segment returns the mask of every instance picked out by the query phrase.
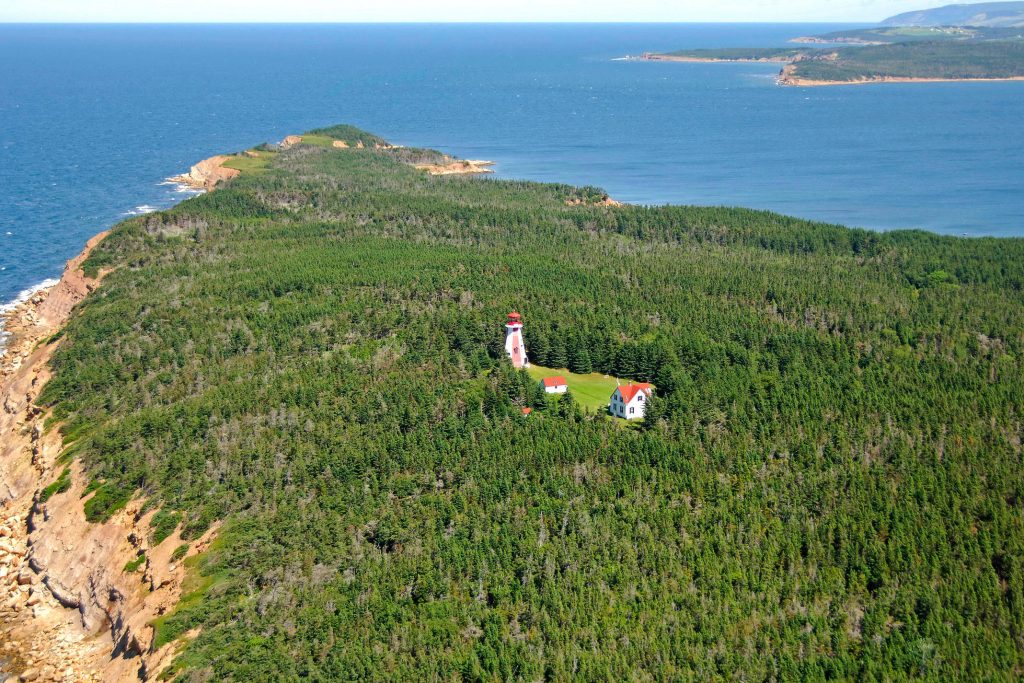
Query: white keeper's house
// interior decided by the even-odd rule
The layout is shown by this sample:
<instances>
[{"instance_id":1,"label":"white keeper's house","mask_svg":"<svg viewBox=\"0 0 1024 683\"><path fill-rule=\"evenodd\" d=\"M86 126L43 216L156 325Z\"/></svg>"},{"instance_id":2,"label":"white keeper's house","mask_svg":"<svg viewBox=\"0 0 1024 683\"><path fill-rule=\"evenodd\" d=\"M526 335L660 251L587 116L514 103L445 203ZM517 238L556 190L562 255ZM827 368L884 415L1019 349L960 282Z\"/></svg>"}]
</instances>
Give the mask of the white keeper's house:
<instances>
[{"instance_id":1,"label":"white keeper's house","mask_svg":"<svg viewBox=\"0 0 1024 683\"><path fill-rule=\"evenodd\" d=\"M549 394L565 394L568 390L568 385L564 376L555 376L553 377L548 377L541 380L541 383L545 392Z\"/></svg>"},{"instance_id":2,"label":"white keeper's house","mask_svg":"<svg viewBox=\"0 0 1024 683\"><path fill-rule=\"evenodd\" d=\"M648 383L629 383L631 384L618 386L612 395L609 406L609 410L612 415L626 420L641 419L645 416L645 411L648 400L653 396L654 386Z\"/></svg>"}]
</instances>

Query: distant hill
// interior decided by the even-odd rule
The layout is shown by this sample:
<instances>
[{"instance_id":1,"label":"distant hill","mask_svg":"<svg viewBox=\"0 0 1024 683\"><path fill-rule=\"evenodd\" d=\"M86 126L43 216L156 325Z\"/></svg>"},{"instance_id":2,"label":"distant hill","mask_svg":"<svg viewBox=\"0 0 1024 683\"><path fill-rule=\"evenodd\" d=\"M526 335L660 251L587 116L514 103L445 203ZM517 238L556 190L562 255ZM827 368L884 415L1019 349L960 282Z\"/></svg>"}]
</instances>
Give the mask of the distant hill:
<instances>
[{"instance_id":1,"label":"distant hill","mask_svg":"<svg viewBox=\"0 0 1024 683\"><path fill-rule=\"evenodd\" d=\"M881 23L886 26L966 26L989 27L1024 27L1024 2L1000 2L950 5L932 9L910 12L890 17Z\"/></svg>"},{"instance_id":2,"label":"distant hill","mask_svg":"<svg viewBox=\"0 0 1024 683\"><path fill-rule=\"evenodd\" d=\"M1013 41L1024 40L1024 29L1016 27L914 26L890 26L838 31L819 35L794 38L791 42L801 43L837 45L881 45L910 42L958 42Z\"/></svg>"}]
</instances>

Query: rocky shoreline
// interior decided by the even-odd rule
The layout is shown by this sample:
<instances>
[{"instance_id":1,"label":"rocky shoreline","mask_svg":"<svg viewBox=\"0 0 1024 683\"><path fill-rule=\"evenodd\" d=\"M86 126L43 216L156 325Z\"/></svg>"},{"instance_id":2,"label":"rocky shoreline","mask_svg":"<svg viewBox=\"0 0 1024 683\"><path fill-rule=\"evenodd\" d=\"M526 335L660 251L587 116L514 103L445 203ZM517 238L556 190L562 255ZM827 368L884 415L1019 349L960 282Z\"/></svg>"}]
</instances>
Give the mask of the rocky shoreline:
<instances>
[{"instance_id":1,"label":"rocky shoreline","mask_svg":"<svg viewBox=\"0 0 1024 683\"><path fill-rule=\"evenodd\" d=\"M42 426L43 412L33 403L50 375L47 364L55 344L45 343L64 323L73 307L88 293L92 284L77 267L103 235L93 238L80 256L70 262L60 283L38 291L4 314L3 324L9 336L0 361L0 547L0 632L3 636L0 654L8 671L19 675L20 680L77 681L99 680L89 662L101 654L94 644L86 642L86 635L74 628L75 618L59 602L34 565L28 524L39 491L53 467L49 460L55 455Z\"/></svg>"},{"instance_id":2,"label":"rocky shoreline","mask_svg":"<svg viewBox=\"0 0 1024 683\"><path fill-rule=\"evenodd\" d=\"M70 261L57 285L38 291L2 316L10 337L0 359L0 663L0 680L81 682L152 679L171 662L184 640L156 649L153 619L172 610L180 599L186 570L183 561L171 557L184 542L176 531L158 544L151 544L149 523L156 510L145 510L142 499L135 499L105 523L88 523L83 506L89 479L80 462L60 462L63 446L60 430L47 426L48 411L35 402L51 375L49 361L62 340L58 333L73 314L75 306L100 285L104 272L90 279L80 267L92 249L107 235L103 232L90 240L81 254ZM202 538L188 545L187 557L206 551L217 531L216 525Z\"/></svg>"},{"instance_id":3,"label":"rocky shoreline","mask_svg":"<svg viewBox=\"0 0 1024 683\"><path fill-rule=\"evenodd\" d=\"M169 182L178 183L197 190L210 191L220 182L234 178L241 173L237 170L223 166L231 157L224 155L217 155L204 160L192 166L189 172L168 178Z\"/></svg>"},{"instance_id":4,"label":"rocky shoreline","mask_svg":"<svg viewBox=\"0 0 1024 683\"><path fill-rule=\"evenodd\" d=\"M444 159L443 163L433 164L415 164L414 167L419 170L425 171L431 175L491 174L495 172L490 167L496 163L492 161L452 159L446 155Z\"/></svg>"}]
</instances>

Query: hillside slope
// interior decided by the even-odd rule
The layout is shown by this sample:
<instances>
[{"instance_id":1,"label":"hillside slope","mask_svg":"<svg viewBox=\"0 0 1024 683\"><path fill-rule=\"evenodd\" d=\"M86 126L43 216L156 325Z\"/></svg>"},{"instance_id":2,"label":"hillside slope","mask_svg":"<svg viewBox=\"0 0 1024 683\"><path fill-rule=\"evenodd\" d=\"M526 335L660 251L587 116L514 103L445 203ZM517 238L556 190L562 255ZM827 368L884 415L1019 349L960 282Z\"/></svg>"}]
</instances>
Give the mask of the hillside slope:
<instances>
[{"instance_id":1,"label":"hillside slope","mask_svg":"<svg viewBox=\"0 0 1024 683\"><path fill-rule=\"evenodd\" d=\"M84 263L87 272L109 272L66 328L41 400L87 475L84 514L98 523L143 500L156 528L177 533L189 552L216 521L224 521L214 545L186 561L191 573L181 604L154 622L153 648L176 640L186 647L171 671L182 680L400 680L975 679L1024 671L1024 478L1021 417L1024 398L1024 240L958 240L916 232L872 233L741 209L607 206L599 189L425 174L409 165L437 155L419 150L333 145L354 133L348 127L321 130L283 151L266 151L219 190L117 226ZM527 347L538 364L655 382L660 392L642 429L629 429L564 401L550 404L502 355L502 324L513 308L524 314Z\"/></svg>"},{"instance_id":2,"label":"hillside slope","mask_svg":"<svg viewBox=\"0 0 1024 683\"><path fill-rule=\"evenodd\" d=\"M908 12L891 17L881 23L886 26L966 26L989 27L1024 27L1024 2L1015 1L948 5L932 9Z\"/></svg>"}]
</instances>

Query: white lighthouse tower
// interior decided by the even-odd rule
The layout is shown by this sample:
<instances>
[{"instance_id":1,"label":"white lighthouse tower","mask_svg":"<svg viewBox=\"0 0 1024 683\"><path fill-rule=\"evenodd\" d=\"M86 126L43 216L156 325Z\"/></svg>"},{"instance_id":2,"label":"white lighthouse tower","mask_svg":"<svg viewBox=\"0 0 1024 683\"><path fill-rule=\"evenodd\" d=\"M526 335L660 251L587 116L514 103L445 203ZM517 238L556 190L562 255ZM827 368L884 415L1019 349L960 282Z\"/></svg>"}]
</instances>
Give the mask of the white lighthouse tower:
<instances>
[{"instance_id":1,"label":"white lighthouse tower","mask_svg":"<svg viewBox=\"0 0 1024 683\"><path fill-rule=\"evenodd\" d=\"M515 368L519 369L529 367L529 363L522 334L523 327L520 314L517 312L508 313L508 320L506 324L506 337L505 348Z\"/></svg>"}]
</instances>

